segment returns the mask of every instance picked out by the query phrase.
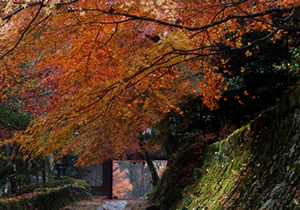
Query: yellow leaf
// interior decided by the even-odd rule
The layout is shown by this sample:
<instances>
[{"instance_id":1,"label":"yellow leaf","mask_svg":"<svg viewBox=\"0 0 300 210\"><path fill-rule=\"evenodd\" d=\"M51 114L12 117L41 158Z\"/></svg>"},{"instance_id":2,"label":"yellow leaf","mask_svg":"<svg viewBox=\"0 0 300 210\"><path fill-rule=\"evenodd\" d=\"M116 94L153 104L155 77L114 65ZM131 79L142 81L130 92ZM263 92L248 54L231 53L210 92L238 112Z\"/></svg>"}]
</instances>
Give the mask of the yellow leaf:
<instances>
[{"instance_id":1,"label":"yellow leaf","mask_svg":"<svg viewBox=\"0 0 300 210\"><path fill-rule=\"evenodd\" d=\"M248 49L245 54L246 56L247 57L252 56L252 51L251 53Z\"/></svg>"}]
</instances>

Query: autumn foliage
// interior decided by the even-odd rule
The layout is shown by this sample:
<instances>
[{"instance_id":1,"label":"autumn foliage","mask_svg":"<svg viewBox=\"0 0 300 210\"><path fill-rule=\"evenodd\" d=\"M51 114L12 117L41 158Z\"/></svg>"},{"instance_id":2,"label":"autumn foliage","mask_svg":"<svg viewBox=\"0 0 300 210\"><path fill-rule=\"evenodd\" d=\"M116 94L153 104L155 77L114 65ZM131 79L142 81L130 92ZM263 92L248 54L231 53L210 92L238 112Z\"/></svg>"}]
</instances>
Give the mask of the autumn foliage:
<instances>
[{"instance_id":1,"label":"autumn foliage","mask_svg":"<svg viewBox=\"0 0 300 210\"><path fill-rule=\"evenodd\" d=\"M201 96L204 105L211 109L218 109L218 103L227 87L223 77L227 72L224 68L227 61L221 59L222 53L227 53L220 47L226 45L230 50L245 49L248 56L255 52L257 44L267 39L275 41L281 37L284 27L299 9L299 2L295 0L274 1L240 0L227 1L161 0L80 0L8 0L0 2L0 82L0 94L2 103L10 100L23 109L33 113L37 117L31 123L25 132L19 132L11 141L16 141L24 153L29 157L54 153L59 156L72 152L79 155L78 165L87 165L112 158L120 158L125 152L134 150L139 134L156 123L170 110L183 114L185 110L181 110L176 106L185 95ZM247 43L242 42L242 35L255 30L264 33ZM272 17L277 14L276 22Z\"/></svg>"},{"instance_id":2,"label":"autumn foliage","mask_svg":"<svg viewBox=\"0 0 300 210\"><path fill-rule=\"evenodd\" d=\"M126 172L125 170L121 171L120 167L117 161L114 161L113 164L113 181L114 179L113 188L113 195L117 197L118 198L123 198L125 197L127 192L130 191L132 191L133 187L134 186L130 183L130 179L128 178L126 178Z\"/></svg>"}]
</instances>

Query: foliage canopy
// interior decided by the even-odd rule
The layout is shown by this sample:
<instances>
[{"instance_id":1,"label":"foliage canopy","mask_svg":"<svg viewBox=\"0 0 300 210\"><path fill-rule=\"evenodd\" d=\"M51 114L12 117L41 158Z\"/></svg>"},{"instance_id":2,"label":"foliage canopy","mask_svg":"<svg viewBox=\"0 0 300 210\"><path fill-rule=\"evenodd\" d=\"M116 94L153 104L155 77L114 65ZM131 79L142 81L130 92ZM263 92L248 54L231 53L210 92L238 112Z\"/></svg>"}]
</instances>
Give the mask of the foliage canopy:
<instances>
[{"instance_id":1,"label":"foliage canopy","mask_svg":"<svg viewBox=\"0 0 300 210\"><path fill-rule=\"evenodd\" d=\"M15 100L15 104L34 113L37 118L32 121L25 132L20 132L10 141L16 141L20 145L21 151L32 157L54 153L58 156L66 154L71 151L80 156L77 164L86 165L121 156L124 152L139 150L135 148L139 134L156 123L171 110L183 114L182 110L176 106L184 95L191 94L202 97L203 104L211 110L218 108L218 103L227 87L223 76L229 73L225 68L228 60L222 59L222 55L235 50L244 50L247 57L261 50L256 45L268 39L275 41L279 39L299 12L298 0L257 1L247 0L220 1L210 0L204 1L182 0L128 0L124 1L114 0L47 0L9 0L0 2L0 55L1 69L0 76L1 84L0 92L2 101ZM258 31L258 36L253 37L246 43L242 42L243 34Z\"/></svg>"}]
</instances>

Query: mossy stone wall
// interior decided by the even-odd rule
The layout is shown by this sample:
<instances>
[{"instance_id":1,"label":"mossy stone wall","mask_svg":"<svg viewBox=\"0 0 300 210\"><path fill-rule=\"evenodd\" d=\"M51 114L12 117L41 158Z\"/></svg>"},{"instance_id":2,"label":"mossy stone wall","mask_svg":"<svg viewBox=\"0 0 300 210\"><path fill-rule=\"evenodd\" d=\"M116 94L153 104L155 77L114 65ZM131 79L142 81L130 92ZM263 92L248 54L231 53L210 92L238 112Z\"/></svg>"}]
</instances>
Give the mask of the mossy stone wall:
<instances>
[{"instance_id":1,"label":"mossy stone wall","mask_svg":"<svg viewBox=\"0 0 300 210\"><path fill-rule=\"evenodd\" d=\"M226 208L239 209L299 209L300 197L300 184L299 180L300 176L300 147L299 143L300 137L300 86L298 85L286 92L276 106L265 111L256 119L248 125L243 127L236 131L227 138L208 147L204 155L203 163L199 169L200 176L183 195L183 199L177 204L177 209L222 209Z\"/></svg>"}]
</instances>

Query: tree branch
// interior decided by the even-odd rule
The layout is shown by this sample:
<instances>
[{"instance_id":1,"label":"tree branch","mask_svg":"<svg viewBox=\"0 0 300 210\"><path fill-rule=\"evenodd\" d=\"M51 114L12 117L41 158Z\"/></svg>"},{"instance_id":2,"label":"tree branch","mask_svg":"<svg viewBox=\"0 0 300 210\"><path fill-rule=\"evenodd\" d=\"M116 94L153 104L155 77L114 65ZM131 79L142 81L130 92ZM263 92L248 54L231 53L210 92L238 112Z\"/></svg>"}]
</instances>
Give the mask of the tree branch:
<instances>
[{"instance_id":1,"label":"tree branch","mask_svg":"<svg viewBox=\"0 0 300 210\"><path fill-rule=\"evenodd\" d=\"M34 2L26 4L26 6L24 5L19 6L19 8L17 9L12 13L2 18L1 17L2 21L11 19L12 17L28 7L40 6L41 7L46 7L45 3L44 5L44 0L42 1ZM56 8L60 8L62 6L72 4L78 1L79 0L73 0L69 2L57 3L55 5Z\"/></svg>"},{"instance_id":2,"label":"tree branch","mask_svg":"<svg viewBox=\"0 0 300 210\"><path fill-rule=\"evenodd\" d=\"M0 56L0 60L4 58L7 55L13 51L19 44L24 37L27 32L28 31L30 27L37 18L43 6L44 5L40 5L40 7L33 19L32 19L28 25L22 33L19 39L16 43L12 48L2 55Z\"/></svg>"},{"instance_id":3,"label":"tree branch","mask_svg":"<svg viewBox=\"0 0 300 210\"><path fill-rule=\"evenodd\" d=\"M163 25L176 28L183 29L190 31L195 31L204 30L214 26L219 25L233 19L242 19L253 18L266 15L277 12L290 12L294 10L300 9L300 5L297 6L293 7L277 8L273 8L265 10L255 13L242 15L236 14L231 14L224 18L219 20L202 26L194 27L187 26L174 23L167 22L159 19L143 16L139 16L131 14L124 13L120 13L115 11L112 13L109 11L107 11L99 9L81 9L84 11L98 11L107 14L118 16L122 16L137 20L141 20L145 21L154 22ZM78 10L74 10L72 11L76 11Z\"/></svg>"}]
</instances>

